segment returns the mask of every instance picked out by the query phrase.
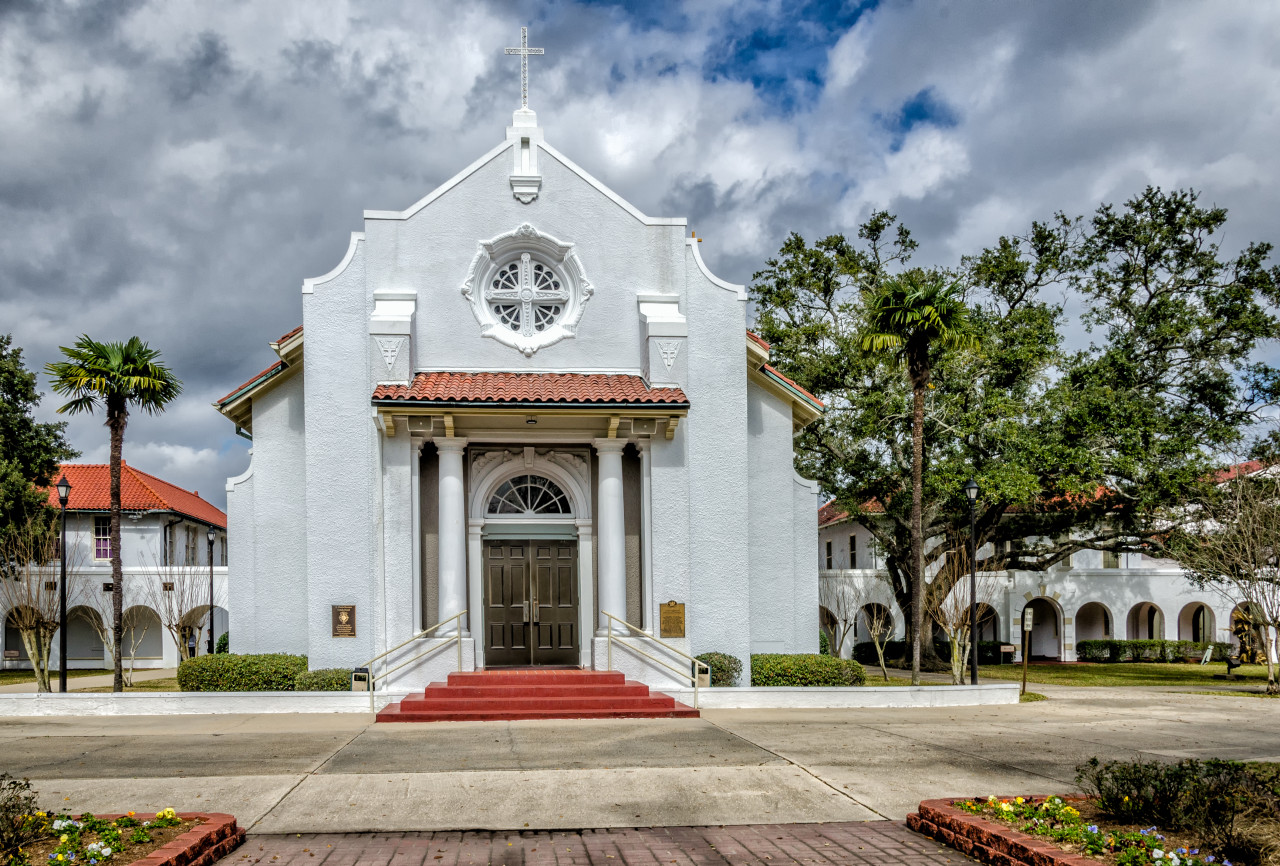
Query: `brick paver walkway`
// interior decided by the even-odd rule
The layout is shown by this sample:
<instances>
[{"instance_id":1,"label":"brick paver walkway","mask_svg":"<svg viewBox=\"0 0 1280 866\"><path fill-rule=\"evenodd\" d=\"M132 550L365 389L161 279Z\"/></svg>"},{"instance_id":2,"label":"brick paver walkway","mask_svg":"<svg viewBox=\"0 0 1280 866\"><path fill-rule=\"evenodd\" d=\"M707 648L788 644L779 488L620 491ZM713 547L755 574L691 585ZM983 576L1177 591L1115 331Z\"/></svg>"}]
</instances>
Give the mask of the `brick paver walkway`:
<instances>
[{"instance_id":1,"label":"brick paver walkway","mask_svg":"<svg viewBox=\"0 0 1280 866\"><path fill-rule=\"evenodd\" d=\"M712 864L753 864L771 866L796 863L841 866L914 866L975 863L957 852L907 829L904 824L888 821L850 823L643 828L572 831L483 831L357 834L251 835L244 845L220 862L220 866L471 866L494 863L503 866L708 866Z\"/></svg>"}]
</instances>

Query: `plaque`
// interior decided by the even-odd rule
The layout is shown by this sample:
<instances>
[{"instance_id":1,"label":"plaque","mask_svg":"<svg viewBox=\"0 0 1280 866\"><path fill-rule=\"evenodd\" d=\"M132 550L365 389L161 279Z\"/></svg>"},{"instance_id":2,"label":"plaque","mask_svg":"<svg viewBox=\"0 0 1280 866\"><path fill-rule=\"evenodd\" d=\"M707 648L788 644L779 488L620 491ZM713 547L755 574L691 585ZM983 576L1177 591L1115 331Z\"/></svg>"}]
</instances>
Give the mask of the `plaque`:
<instances>
[{"instance_id":1,"label":"plaque","mask_svg":"<svg viewBox=\"0 0 1280 866\"><path fill-rule=\"evenodd\" d=\"M332 636L336 638L349 637L356 638L356 610L355 605L331 605L332 621Z\"/></svg>"},{"instance_id":2,"label":"plaque","mask_svg":"<svg viewBox=\"0 0 1280 866\"><path fill-rule=\"evenodd\" d=\"M660 605L660 638L685 638L685 605L672 600Z\"/></svg>"}]
</instances>

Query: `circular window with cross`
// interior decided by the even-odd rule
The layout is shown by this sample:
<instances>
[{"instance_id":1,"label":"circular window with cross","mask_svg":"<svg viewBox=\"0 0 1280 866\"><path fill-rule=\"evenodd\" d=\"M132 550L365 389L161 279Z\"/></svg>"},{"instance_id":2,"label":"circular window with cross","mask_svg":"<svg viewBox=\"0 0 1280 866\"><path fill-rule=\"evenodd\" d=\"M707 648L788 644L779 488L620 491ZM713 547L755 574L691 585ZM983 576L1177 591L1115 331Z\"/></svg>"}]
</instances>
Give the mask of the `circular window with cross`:
<instances>
[{"instance_id":1,"label":"circular window with cross","mask_svg":"<svg viewBox=\"0 0 1280 866\"><path fill-rule=\"evenodd\" d=\"M571 244L566 244L525 224L514 231L480 243L462 290L481 326L481 333L530 356L539 349L574 335L586 303L594 291Z\"/></svg>"}]
</instances>

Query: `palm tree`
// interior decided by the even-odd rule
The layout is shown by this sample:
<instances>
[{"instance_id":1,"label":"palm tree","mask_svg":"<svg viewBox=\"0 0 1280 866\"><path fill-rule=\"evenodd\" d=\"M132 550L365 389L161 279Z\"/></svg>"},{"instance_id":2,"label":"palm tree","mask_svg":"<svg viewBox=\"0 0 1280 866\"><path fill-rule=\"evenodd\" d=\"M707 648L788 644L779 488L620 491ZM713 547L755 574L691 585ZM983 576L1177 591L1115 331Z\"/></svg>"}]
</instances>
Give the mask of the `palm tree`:
<instances>
[{"instance_id":1,"label":"palm tree","mask_svg":"<svg viewBox=\"0 0 1280 866\"><path fill-rule=\"evenodd\" d=\"M73 398L58 409L58 413L92 412L100 406L105 408L106 424L110 432L110 533L112 580L114 674L113 692L123 691L121 642L123 631L123 595L120 535L122 446L131 404L151 414L158 414L181 393L182 384L170 370L158 362L159 353L135 336L124 342L101 343L82 335L73 348L61 347L61 351L68 360L47 364L46 369L55 392Z\"/></svg>"},{"instance_id":2,"label":"palm tree","mask_svg":"<svg viewBox=\"0 0 1280 866\"><path fill-rule=\"evenodd\" d=\"M923 508L923 445L924 395L930 384L932 373L931 349L935 346L960 349L976 346L976 339L967 332L967 311L960 284L937 272L915 269L887 279L871 293L867 303L867 330L862 341L863 351L895 350L898 359L905 364L913 395L912 436L911 574L912 588L912 685L919 685L923 620L924 581L922 516Z\"/></svg>"}]
</instances>

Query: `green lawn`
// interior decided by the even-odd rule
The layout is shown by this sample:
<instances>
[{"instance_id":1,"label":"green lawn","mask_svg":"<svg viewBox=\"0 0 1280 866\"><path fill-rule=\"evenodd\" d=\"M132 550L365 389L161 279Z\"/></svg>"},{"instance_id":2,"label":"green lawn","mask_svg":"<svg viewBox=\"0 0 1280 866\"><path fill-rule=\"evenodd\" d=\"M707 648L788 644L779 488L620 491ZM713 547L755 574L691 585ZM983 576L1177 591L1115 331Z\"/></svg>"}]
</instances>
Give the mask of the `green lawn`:
<instances>
[{"instance_id":1,"label":"green lawn","mask_svg":"<svg viewBox=\"0 0 1280 866\"><path fill-rule=\"evenodd\" d=\"M1062 665L1033 663L1028 666L1027 682L1069 686L1164 686L1187 687L1228 685L1227 681L1213 679L1213 675L1226 673L1226 663L1196 664L1174 664L1124 662L1111 664L1083 663ZM1022 674L1021 665L980 665L980 676L984 678L1020 682ZM1243 675L1243 680L1239 680L1244 689L1266 684L1266 665L1246 665L1234 670L1237 675Z\"/></svg>"},{"instance_id":2,"label":"green lawn","mask_svg":"<svg viewBox=\"0 0 1280 866\"><path fill-rule=\"evenodd\" d=\"M24 683L35 683L34 673L29 670L7 670L0 672L0 685L12 685ZM113 672L109 670L76 669L68 671L68 678L72 678L99 675L109 675ZM51 670L49 679L54 680L58 677L58 670Z\"/></svg>"}]
</instances>

